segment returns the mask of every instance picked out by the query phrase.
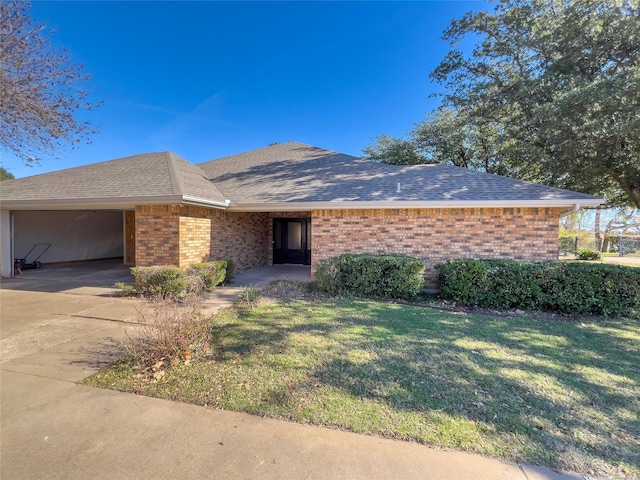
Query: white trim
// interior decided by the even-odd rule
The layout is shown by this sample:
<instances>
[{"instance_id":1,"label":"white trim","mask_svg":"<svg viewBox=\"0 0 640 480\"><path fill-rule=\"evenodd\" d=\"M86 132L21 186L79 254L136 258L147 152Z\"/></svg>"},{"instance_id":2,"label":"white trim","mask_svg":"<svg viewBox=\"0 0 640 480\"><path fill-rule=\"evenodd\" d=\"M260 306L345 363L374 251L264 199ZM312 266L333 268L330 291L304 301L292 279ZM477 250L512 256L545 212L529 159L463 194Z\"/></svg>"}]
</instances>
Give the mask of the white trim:
<instances>
[{"instance_id":1,"label":"white trim","mask_svg":"<svg viewBox=\"0 0 640 480\"><path fill-rule=\"evenodd\" d=\"M3 201L1 205L2 209L21 210L62 210L85 209L114 209L119 210L132 209L138 205L175 205L182 204L226 209L230 203L228 199L223 202L196 197L179 195L167 195L154 197L148 196L112 198L95 198L91 199L85 198L40 200L13 200Z\"/></svg>"},{"instance_id":2,"label":"white trim","mask_svg":"<svg viewBox=\"0 0 640 480\"><path fill-rule=\"evenodd\" d=\"M445 201L350 201L328 202L290 202L268 203L239 203L231 202L228 208L229 211L246 212L262 212L328 210L341 209L349 210L360 209L405 209L428 208L446 209L461 208L561 208L572 208L576 205L577 199L554 199L552 200L509 200ZM578 203L582 206L596 206L602 204L604 200L595 198L593 199L581 199Z\"/></svg>"},{"instance_id":3,"label":"white trim","mask_svg":"<svg viewBox=\"0 0 640 480\"><path fill-rule=\"evenodd\" d=\"M576 203L572 208L564 212L560 215L560 218L563 218L567 216L577 212L581 209L581 205L580 203Z\"/></svg>"},{"instance_id":4,"label":"white trim","mask_svg":"<svg viewBox=\"0 0 640 480\"><path fill-rule=\"evenodd\" d=\"M581 207L596 206L602 204L604 200L597 198L575 199L519 200L406 201L344 201L251 203L233 202L227 199L223 202L185 195L169 195L153 197L144 196L140 197L86 199L30 200L4 201L1 206L3 209L20 210L61 210L84 209L117 209L121 210L132 209L138 205L192 205L241 212L265 212L327 210L338 209L352 210L367 209L404 209L427 208L447 209L456 208L543 208L547 207L558 208L573 208L578 203Z\"/></svg>"},{"instance_id":5,"label":"white trim","mask_svg":"<svg viewBox=\"0 0 640 480\"><path fill-rule=\"evenodd\" d=\"M198 197L194 197L187 195L182 196L183 201L181 203L187 204L200 205L213 206L225 209L229 207L231 201L227 199L224 200L224 202L218 201L209 200L202 198Z\"/></svg>"}]
</instances>

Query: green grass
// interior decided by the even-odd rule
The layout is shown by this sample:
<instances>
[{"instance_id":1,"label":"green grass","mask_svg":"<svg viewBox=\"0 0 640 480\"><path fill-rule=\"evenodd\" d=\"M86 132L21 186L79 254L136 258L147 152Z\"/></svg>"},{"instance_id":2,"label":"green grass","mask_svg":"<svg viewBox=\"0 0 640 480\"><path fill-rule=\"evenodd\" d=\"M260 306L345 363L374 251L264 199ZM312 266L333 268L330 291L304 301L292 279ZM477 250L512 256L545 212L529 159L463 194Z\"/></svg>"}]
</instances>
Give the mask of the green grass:
<instances>
[{"instance_id":1,"label":"green grass","mask_svg":"<svg viewBox=\"0 0 640 480\"><path fill-rule=\"evenodd\" d=\"M563 262L580 262L623 265L638 268L640 268L640 257L636 254L631 254L620 257L615 253L602 253L602 260L591 260L587 261L583 260L577 260L575 256L571 255L565 256L560 256L559 260Z\"/></svg>"},{"instance_id":2,"label":"green grass","mask_svg":"<svg viewBox=\"0 0 640 480\"><path fill-rule=\"evenodd\" d=\"M243 412L470 451L501 458L550 466L585 473L640 479L640 323L612 321L583 323L522 317L495 317L434 310L422 307L370 301L295 301L285 302L261 301L252 309L230 309L213 318L211 357L169 368L164 376L156 380L150 372L140 373L131 362L123 361L87 379L86 384Z\"/></svg>"}]
</instances>

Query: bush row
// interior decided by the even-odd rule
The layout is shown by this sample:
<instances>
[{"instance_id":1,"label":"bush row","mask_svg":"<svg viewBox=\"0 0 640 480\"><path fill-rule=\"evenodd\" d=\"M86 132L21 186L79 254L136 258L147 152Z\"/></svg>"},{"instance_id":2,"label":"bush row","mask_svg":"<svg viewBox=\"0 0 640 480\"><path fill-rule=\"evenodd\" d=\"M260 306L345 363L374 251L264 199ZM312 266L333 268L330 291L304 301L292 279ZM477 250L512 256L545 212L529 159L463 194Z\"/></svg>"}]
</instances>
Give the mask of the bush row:
<instances>
[{"instance_id":1,"label":"bush row","mask_svg":"<svg viewBox=\"0 0 640 480\"><path fill-rule=\"evenodd\" d=\"M461 305L495 309L518 309L556 312L575 315L620 316L631 316L640 312L640 268L601 264L520 262L509 260L469 260L451 260L438 266L442 296Z\"/></svg>"},{"instance_id":2,"label":"bush row","mask_svg":"<svg viewBox=\"0 0 640 480\"><path fill-rule=\"evenodd\" d=\"M377 298L390 298L415 299L424 287L424 277L425 265L423 261L411 257L390 255L352 254L343 254L318 263L315 273L315 285L319 290L333 294L341 294L356 295Z\"/></svg>"},{"instance_id":3,"label":"bush row","mask_svg":"<svg viewBox=\"0 0 640 480\"><path fill-rule=\"evenodd\" d=\"M200 263L192 265L185 270L174 266L131 267L131 272L135 278L135 285L119 284L115 285L127 294L141 294L147 296L159 296L163 298L176 298L191 295L197 295L208 289L227 283L232 279L234 265L232 260L226 259Z\"/></svg>"}]
</instances>

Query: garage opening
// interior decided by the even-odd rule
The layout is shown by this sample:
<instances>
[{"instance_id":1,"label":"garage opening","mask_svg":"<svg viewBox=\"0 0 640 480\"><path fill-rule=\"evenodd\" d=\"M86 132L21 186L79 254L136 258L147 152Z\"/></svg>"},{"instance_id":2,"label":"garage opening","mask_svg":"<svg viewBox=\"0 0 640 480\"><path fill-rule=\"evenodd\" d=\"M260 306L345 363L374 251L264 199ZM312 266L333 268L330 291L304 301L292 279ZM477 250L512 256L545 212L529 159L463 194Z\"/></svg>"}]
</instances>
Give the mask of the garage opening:
<instances>
[{"instance_id":1,"label":"garage opening","mask_svg":"<svg viewBox=\"0 0 640 480\"><path fill-rule=\"evenodd\" d=\"M39 260L42 264L123 258L125 254L124 239L124 223L122 211L99 210L75 210L71 211L13 211L13 249L15 258L23 258L35 244L50 243L51 247L45 252ZM38 254L40 249L35 249L33 254Z\"/></svg>"}]
</instances>

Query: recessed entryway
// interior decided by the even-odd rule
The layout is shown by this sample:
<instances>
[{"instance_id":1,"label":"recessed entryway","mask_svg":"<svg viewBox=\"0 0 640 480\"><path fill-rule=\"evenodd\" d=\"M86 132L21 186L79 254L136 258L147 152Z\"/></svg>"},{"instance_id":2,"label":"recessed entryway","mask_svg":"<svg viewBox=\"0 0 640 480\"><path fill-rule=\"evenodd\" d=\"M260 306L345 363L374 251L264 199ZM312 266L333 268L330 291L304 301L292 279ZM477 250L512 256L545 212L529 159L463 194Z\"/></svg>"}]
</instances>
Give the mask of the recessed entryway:
<instances>
[{"instance_id":1,"label":"recessed entryway","mask_svg":"<svg viewBox=\"0 0 640 480\"><path fill-rule=\"evenodd\" d=\"M311 218L305 217L301 218L273 218L273 264L285 264L287 263L307 265L311 265Z\"/></svg>"}]
</instances>

